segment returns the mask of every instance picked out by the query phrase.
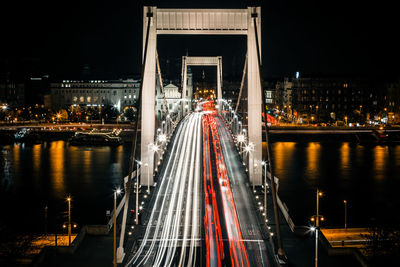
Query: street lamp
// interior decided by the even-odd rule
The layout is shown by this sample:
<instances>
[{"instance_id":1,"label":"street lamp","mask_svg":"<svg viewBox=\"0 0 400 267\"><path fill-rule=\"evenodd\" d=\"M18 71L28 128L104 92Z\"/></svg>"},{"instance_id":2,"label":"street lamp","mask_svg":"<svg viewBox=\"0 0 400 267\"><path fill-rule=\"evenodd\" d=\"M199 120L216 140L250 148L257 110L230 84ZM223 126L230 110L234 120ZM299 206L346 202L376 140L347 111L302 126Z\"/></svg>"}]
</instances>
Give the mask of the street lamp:
<instances>
[{"instance_id":1,"label":"street lamp","mask_svg":"<svg viewBox=\"0 0 400 267\"><path fill-rule=\"evenodd\" d=\"M314 227L314 226L309 229L313 232L315 232L315 267L318 267L318 232L319 228L318 226Z\"/></svg>"},{"instance_id":2,"label":"street lamp","mask_svg":"<svg viewBox=\"0 0 400 267\"><path fill-rule=\"evenodd\" d=\"M71 243L71 198L69 195L66 200L67 200L68 204L68 244L70 247Z\"/></svg>"},{"instance_id":3,"label":"street lamp","mask_svg":"<svg viewBox=\"0 0 400 267\"><path fill-rule=\"evenodd\" d=\"M318 233L320 220L323 221L324 221L324 217L320 215L319 214L319 198L323 196L323 193L318 189L317 188L316 195L316 215L315 215L311 217L311 221L315 221L315 227L314 227L316 235L315 246L315 267L318 267Z\"/></svg>"},{"instance_id":4,"label":"street lamp","mask_svg":"<svg viewBox=\"0 0 400 267\"><path fill-rule=\"evenodd\" d=\"M142 164L142 162L137 160L135 160L137 164L136 171L136 198L135 205L136 203L135 212L135 219L137 225L138 223L138 211L139 193L139 166L143 165Z\"/></svg>"},{"instance_id":5,"label":"street lamp","mask_svg":"<svg viewBox=\"0 0 400 267\"><path fill-rule=\"evenodd\" d=\"M122 192L120 191L122 190L118 189L114 191L114 209L113 213L114 225L113 235L114 239L113 246L113 266L115 267L117 266L116 253L116 226L117 228L116 221L116 205L117 193L118 195Z\"/></svg>"},{"instance_id":6,"label":"street lamp","mask_svg":"<svg viewBox=\"0 0 400 267\"><path fill-rule=\"evenodd\" d=\"M346 231L347 229L347 200L344 200L343 202L344 204L344 208L345 210L344 213L345 211L344 216L344 226Z\"/></svg>"},{"instance_id":7,"label":"street lamp","mask_svg":"<svg viewBox=\"0 0 400 267\"><path fill-rule=\"evenodd\" d=\"M264 211L267 217L267 163L266 161L262 161L261 164L264 168Z\"/></svg>"},{"instance_id":8,"label":"street lamp","mask_svg":"<svg viewBox=\"0 0 400 267\"><path fill-rule=\"evenodd\" d=\"M250 161L251 163L253 162L252 158L250 160L250 157L252 157L252 153L250 152L254 150L254 144L250 142L248 145L246 145L244 149L247 153L249 157L248 160L249 161L248 164L250 168Z\"/></svg>"},{"instance_id":9,"label":"street lamp","mask_svg":"<svg viewBox=\"0 0 400 267\"><path fill-rule=\"evenodd\" d=\"M159 161L158 157L158 153L156 153L160 150L159 149L158 145L154 144L155 143L150 143L149 146L149 148L152 153L151 157L154 162L154 154L156 154L156 161L157 167L156 165L155 171L159 170L158 169L158 161Z\"/></svg>"},{"instance_id":10,"label":"street lamp","mask_svg":"<svg viewBox=\"0 0 400 267\"><path fill-rule=\"evenodd\" d=\"M160 134L158 137L158 141L162 143L166 142L167 140L167 138L165 134Z\"/></svg>"},{"instance_id":11,"label":"street lamp","mask_svg":"<svg viewBox=\"0 0 400 267\"><path fill-rule=\"evenodd\" d=\"M150 177L149 167L148 163L145 163L144 166L147 167L147 185L148 189L147 190L148 194L150 194L150 185L149 181Z\"/></svg>"}]
</instances>

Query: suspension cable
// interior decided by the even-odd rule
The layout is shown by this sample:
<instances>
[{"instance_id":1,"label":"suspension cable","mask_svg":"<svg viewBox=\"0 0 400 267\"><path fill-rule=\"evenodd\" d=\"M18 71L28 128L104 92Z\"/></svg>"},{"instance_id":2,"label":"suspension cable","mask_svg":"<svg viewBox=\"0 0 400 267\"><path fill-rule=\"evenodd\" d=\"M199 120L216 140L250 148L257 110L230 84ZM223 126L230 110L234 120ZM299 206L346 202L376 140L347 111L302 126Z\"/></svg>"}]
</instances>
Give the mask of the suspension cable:
<instances>
[{"instance_id":1,"label":"suspension cable","mask_svg":"<svg viewBox=\"0 0 400 267\"><path fill-rule=\"evenodd\" d=\"M162 93L164 106L166 107L167 114L169 114L169 109L166 98L163 83L161 72L159 61L158 53L156 49L156 60L157 70L160 86Z\"/></svg>"},{"instance_id":2,"label":"suspension cable","mask_svg":"<svg viewBox=\"0 0 400 267\"><path fill-rule=\"evenodd\" d=\"M237 112L238 108L240 104L242 92L244 85L246 75L248 60L248 56L246 52L245 62L244 65L242 78L241 83L240 89L236 105L235 110L235 115Z\"/></svg>"}]
</instances>

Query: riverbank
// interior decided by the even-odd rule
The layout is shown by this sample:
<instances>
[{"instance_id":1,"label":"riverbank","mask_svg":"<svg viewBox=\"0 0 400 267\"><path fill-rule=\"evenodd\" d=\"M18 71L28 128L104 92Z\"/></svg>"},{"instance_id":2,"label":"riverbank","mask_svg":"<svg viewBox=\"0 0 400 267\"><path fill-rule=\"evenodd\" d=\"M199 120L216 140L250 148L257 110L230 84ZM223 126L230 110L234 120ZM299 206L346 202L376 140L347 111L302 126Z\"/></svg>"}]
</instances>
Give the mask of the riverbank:
<instances>
[{"instance_id":1,"label":"riverbank","mask_svg":"<svg viewBox=\"0 0 400 267\"><path fill-rule=\"evenodd\" d=\"M351 142L363 144L387 144L400 143L400 127L387 127L383 129L376 127L339 127L331 126L327 127L305 126L273 126L270 128L271 142L307 142L311 141L330 142ZM30 131L38 136L38 142L42 141L67 140L73 136L77 131L89 131L93 130L102 131L121 129L120 136L125 143L131 142L133 135L133 130L134 124L90 124L83 123L79 124L30 124L6 125L0 126L0 139L1 144L10 144L16 141L14 137L15 133L23 128L30 129ZM263 133L263 140L265 140L264 131Z\"/></svg>"}]
</instances>

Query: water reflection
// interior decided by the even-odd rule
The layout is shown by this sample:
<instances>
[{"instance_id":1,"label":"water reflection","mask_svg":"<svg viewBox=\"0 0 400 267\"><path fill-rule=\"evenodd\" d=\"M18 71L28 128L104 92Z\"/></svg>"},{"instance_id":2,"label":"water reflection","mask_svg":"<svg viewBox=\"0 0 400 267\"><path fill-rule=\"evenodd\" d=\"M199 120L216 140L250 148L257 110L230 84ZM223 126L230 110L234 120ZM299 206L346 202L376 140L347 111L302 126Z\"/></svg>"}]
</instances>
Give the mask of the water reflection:
<instances>
[{"instance_id":1,"label":"water reflection","mask_svg":"<svg viewBox=\"0 0 400 267\"><path fill-rule=\"evenodd\" d=\"M32 151L33 170L33 175L37 178L39 178L42 155L41 156L42 150L42 144L38 144L33 146Z\"/></svg>"},{"instance_id":2,"label":"water reflection","mask_svg":"<svg viewBox=\"0 0 400 267\"><path fill-rule=\"evenodd\" d=\"M1 190L8 191L10 188L12 184L12 161L11 148L10 146L6 146L1 150L0 159L0 169L1 173L0 178L0 183L1 181L0 188Z\"/></svg>"},{"instance_id":3,"label":"water reflection","mask_svg":"<svg viewBox=\"0 0 400 267\"><path fill-rule=\"evenodd\" d=\"M374 164L375 178L379 180L383 179L385 175L384 173L385 171L386 159L388 152L388 147L386 146L377 146L373 149L374 157Z\"/></svg>"},{"instance_id":4,"label":"water reflection","mask_svg":"<svg viewBox=\"0 0 400 267\"><path fill-rule=\"evenodd\" d=\"M273 148L275 157L274 159L275 161L274 167L275 165L275 169L283 170L287 165L288 161L291 161L293 154L295 150L296 143L294 142L281 142L274 144Z\"/></svg>"},{"instance_id":5,"label":"water reflection","mask_svg":"<svg viewBox=\"0 0 400 267\"><path fill-rule=\"evenodd\" d=\"M319 176L319 168L320 160L319 162L320 156L321 147L320 143L314 142L310 142L307 148L306 149L307 161L307 165L306 172L307 178L313 179L317 179Z\"/></svg>"},{"instance_id":6,"label":"water reflection","mask_svg":"<svg viewBox=\"0 0 400 267\"><path fill-rule=\"evenodd\" d=\"M16 169L19 169L20 167L20 151L21 147L20 149L21 144L15 144L13 147L13 164Z\"/></svg>"},{"instance_id":7,"label":"water reflection","mask_svg":"<svg viewBox=\"0 0 400 267\"><path fill-rule=\"evenodd\" d=\"M64 141L58 141L50 143L49 154L50 163L51 173L50 171L51 178L51 182L53 186L54 194L57 196L63 196L66 194L65 189L65 178L64 174L65 170L64 147Z\"/></svg>"}]
</instances>

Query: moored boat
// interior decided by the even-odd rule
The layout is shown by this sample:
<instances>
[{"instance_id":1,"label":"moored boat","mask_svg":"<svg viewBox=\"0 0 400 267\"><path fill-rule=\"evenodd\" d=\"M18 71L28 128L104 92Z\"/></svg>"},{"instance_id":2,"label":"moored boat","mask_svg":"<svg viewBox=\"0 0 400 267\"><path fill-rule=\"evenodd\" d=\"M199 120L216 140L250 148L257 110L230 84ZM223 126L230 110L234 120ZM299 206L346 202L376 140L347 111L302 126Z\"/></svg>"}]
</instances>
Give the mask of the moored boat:
<instances>
[{"instance_id":1,"label":"moored boat","mask_svg":"<svg viewBox=\"0 0 400 267\"><path fill-rule=\"evenodd\" d=\"M118 136L117 136L112 133L90 132L76 132L74 136L68 140L70 145L79 146L99 146L108 145L115 146L120 145L123 143L122 139Z\"/></svg>"}]
</instances>

